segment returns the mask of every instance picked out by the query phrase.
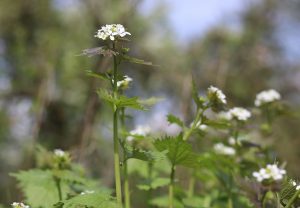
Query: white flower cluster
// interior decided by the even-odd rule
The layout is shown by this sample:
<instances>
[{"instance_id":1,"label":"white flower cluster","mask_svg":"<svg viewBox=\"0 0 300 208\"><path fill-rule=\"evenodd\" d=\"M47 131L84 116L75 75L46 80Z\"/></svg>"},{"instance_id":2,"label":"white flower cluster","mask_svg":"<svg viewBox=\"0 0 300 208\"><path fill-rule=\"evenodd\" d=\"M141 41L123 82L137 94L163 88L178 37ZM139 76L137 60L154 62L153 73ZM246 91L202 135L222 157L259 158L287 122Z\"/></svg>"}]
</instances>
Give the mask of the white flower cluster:
<instances>
[{"instance_id":1,"label":"white flower cluster","mask_svg":"<svg viewBox=\"0 0 300 208\"><path fill-rule=\"evenodd\" d=\"M222 143L218 143L214 145L214 150L217 154L230 155L235 155L236 152L234 148L227 146Z\"/></svg>"},{"instance_id":2,"label":"white flower cluster","mask_svg":"<svg viewBox=\"0 0 300 208\"><path fill-rule=\"evenodd\" d=\"M294 186L297 191L300 190L300 184L298 184L294 181L291 182L293 186Z\"/></svg>"},{"instance_id":3,"label":"white flower cluster","mask_svg":"<svg viewBox=\"0 0 300 208\"><path fill-rule=\"evenodd\" d=\"M66 154L63 150L59 149L55 149L54 151L54 155L58 157L62 157L66 156Z\"/></svg>"},{"instance_id":4,"label":"white flower cluster","mask_svg":"<svg viewBox=\"0 0 300 208\"><path fill-rule=\"evenodd\" d=\"M145 136L150 133L151 129L149 126L137 125L139 126L135 127L137 128L129 132L131 136L129 136L125 139L127 139L127 141L131 141L135 138L133 136Z\"/></svg>"},{"instance_id":5,"label":"white flower cluster","mask_svg":"<svg viewBox=\"0 0 300 208\"><path fill-rule=\"evenodd\" d=\"M247 109L239 107L235 107L231 109L227 112L221 112L219 116L225 119L230 120L234 118L240 121L245 121L251 117L251 114Z\"/></svg>"},{"instance_id":6,"label":"white flower cluster","mask_svg":"<svg viewBox=\"0 0 300 208\"><path fill-rule=\"evenodd\" d=\"M211 86L208 89L208 96L210 97L211 95L215 95L218 101L219 102L224 104L228 103L226 101L226 97L224 93L219 89L217 87Z\"/></svg>"},{"instance_id":7,"label":"white flower cluster","mask_svg":"<svg viewBox=\"0 0 300 208\"><path fill-rule=\"evenodd\" d=\"M266 90L261 92L256 95L255 104L255 106L259 106L258 107L264 104L276 101L276 100L280 100L281 99L281 95L275 90L273 89L269 89L271 90Z\"/></svg>"},{"instance_id":8,"label":"white flower cluster","mask_svg":"<svg viewBox=\"0 0 300 208\"><path fill-rule=\"evenodd\" d=\"M11 204L13 208L31 208L29 206L24 204L25 203L16 202L14 202Z\"/></svg>"},{"instance_id":9,"label":"white flower cluster","mask_svg":"<svg viewBox=\"0 0 300 208\"><path fill-rule=\"evenodd\" d=\"M87 190L82 192L81 191L80 195L92 194L96 192L94 191Z\"/></svg>"},{"instance_id":10,"label":"white flower cluster","mask_svg":"<svg viewBox=\"0 0 300 208\"><path fill-rule=\"evenodd\" d=\"M261 182L265 180L269 180L270 179L275 181L283 179L283 177L286 173L286 170L280 168L275 164L269 164L265 167L267 168L262 168L257 172L253 172L253 177L255 177L258 182Z\"/></svg>"},{"instance_id":11,"label":"white flower cluster","mask_svg":"<svg viewBox=\"0 0 300 208\"><path fill-rule=\"evenodd\" d=\"M100 39L105 40L108 38L113 41L117 38L115 37L123 37L127 35L131 35L130 33L126 31L123 25L119 24L110 24L112 25L107 25L100 27L102 28L98 30L96 35L94 36Z\"/></svg>"},{"instance_id":12,"label":"white flower cluster","mask_svg":"<svg viewBox=\"0 0 300 208\"><path fill-rule=\"evenodd\" d=\"M117 86L118 88L123 87L127 88L130 82L132 82L132 78L128 77L130 76L125 75L123 80L117 81Z\"/></svg>"}]
</instances>

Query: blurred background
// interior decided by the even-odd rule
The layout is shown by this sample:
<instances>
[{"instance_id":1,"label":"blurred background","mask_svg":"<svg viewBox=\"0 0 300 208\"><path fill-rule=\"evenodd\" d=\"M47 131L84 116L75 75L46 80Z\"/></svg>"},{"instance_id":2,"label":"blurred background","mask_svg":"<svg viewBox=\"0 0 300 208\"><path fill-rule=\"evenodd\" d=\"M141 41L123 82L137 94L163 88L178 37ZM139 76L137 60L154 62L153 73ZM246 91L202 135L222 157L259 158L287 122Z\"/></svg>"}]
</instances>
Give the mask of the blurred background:
<instances>
[{"instance_id":1,"label":"blurred background","mask_svg":"<svg viewBox=\"0 0 300 208\"><path fill-rule=\"evenodd\" d=\"M93 37L100 25L116 23L123 24L132 35L130 45L130 55L151 61L161 67L153 67L129 64L122 64L123 72L134 79L133 85L127 93L131 96L140 96L144 98L155 96L166 98L147 112L128 112L134 116L127 125L132 129L138 124L147 124L156 132L163 130L170 134L176 133L176 127L167 125L165 115L172 112L189 122L193 115L193 106L191 100L191 77L195 80L200 92L204 93L208 86L215 85L222 89L228 97L229 106L241 106L251 108L257 92L270 88L278 90L293 111L293 116L283 117L275 123L274 133L267 140L262 142L273 146L282 160L287 162L287 168L291 176L296 177L300 175L299 161L300 157L300 115L300 0L226 0L226 3L216 0L205 1L193 0L185 1L173 0L0 0L0 170L0 203L9 203L19 198L15 182L7 173L34 167L33 147L37 144L41 144L49 149L59 148L72 151L75 159L89 169L89 174L94 177L100 177L105 185L112 186L113 180L111 126L111 109L98 99L94 89L105 85L99 81L85 75L85 70L104 71L112 65L108 58L78 56L83 49L100 46L101 42Z\"/></svg>"}]
</instances>

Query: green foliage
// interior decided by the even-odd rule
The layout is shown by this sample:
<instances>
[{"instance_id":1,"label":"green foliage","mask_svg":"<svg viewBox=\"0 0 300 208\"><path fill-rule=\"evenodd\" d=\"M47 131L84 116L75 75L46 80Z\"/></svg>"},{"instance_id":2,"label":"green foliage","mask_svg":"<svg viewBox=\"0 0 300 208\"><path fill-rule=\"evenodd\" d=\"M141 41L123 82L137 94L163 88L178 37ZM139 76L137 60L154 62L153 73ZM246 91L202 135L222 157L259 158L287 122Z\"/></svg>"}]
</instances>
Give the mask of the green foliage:
<instances>
[{"instance_id":1,"label":"green foliage","mask_svg":"<svg viewBox=\"0 0 300 208\"><path fill-rule=\"evenodd\" d=\"M158 139L154 141L154 145L157 150L162 151L167 151L167 156L173 166L180 165L193 168L199 166L199 158L197 154L193 152L192 147L192 146L182 139L182 134L181 134L176 137L166 137L162 139Z\"/></svg>"},{"instance_id":2,"label":"green foliage","mask_svg":"<svg viewBox=\"0 0 300 208\"><path fill-rule=\"evenodd\" d=\"M151 200L150 203L152 205L160 207L169 207L169 201L168 196L160 196L158 197L157 197ZM179 201L175 199L174 202L174 208L184 208L184 205Z\"/></svg>"},{"instance_id":3,"label":"green foliage","mask_svg":"<svg viewBox=\"0 0 300 208\"><path fill-rule=\"evenodd\" d=\"M131 108L139 110L145 110L144 106L139 102L139 98L137 97L128 98L128 97L122 95L117 98L114 98L113 94L107 90L103 89L96 90L99 96L99 97L113 105L115 105L119 108L123 108L128 107L126 108Z\"/></svg>"},{"instance_id":4,"label":"green foliage","mask_svg":"<svg viewBox=\"0 0 300 208\"><path fill-rule=\"evenodd\" d=\"M27 202L29 204L33 207L43 207L47 208L52 206L59 201L59 197L56 185L53 179L53 173L49 170L45 170L33 169L28 171L20 171L19 173L11 174L13 176L18 180L18 183L24 194ZM67 195L65 194L71 190L66 183L62 183L63 197L64 199Z\"/></svg>"},{"instance_id":5,"label":"green foliage","mask_svg":"<svg viewBox=\"0 0 300 208\"><path fill-rule=\"evenodd\" d=\"M284 205L285 205L290 201L297 191L295 186L293 185L291 180L287 180L282 184L282 188L279 194L280 198L280 202ZM300 199L298 196L297 199L295 201L295 206L300 204Z\"/></svg>"},{"instance_id":6,"label":"green foliage","mask_svg":"<svg viewBox=\"0 0 300 208\"><path fill-rule=\"evenodd\" d=\"M131 57L127 55L122 55L123 60L133 63L138 64L152 66L154 65L150 62L145 61L137 58Z\"/></svg>"},{"instance_id":7,"label":"green foliage","mask_svg":"<svg viewBox=\"0 0 300 208\"><path fill-rule=\"evenodd\" d=\"M96 192L94 193L81 194L66 200L64 200L56 204L55 208L80 208L78 207L87 208L116 208L118 207L116 202L114 198L112 198L109 194L101 192Z\"/></svg>"},{"instance_id":8,"label":"green foliage","mask_svg":"<svg viewBox=\"0 0 300 208\"><path fill-rule=\"evenodd\" d=\"M168 116L167 114L167 119L170 124L176 124L181 127L184 127L184 124L182 120L174 115L170 114Z\"/></svg>"}]
</instances>

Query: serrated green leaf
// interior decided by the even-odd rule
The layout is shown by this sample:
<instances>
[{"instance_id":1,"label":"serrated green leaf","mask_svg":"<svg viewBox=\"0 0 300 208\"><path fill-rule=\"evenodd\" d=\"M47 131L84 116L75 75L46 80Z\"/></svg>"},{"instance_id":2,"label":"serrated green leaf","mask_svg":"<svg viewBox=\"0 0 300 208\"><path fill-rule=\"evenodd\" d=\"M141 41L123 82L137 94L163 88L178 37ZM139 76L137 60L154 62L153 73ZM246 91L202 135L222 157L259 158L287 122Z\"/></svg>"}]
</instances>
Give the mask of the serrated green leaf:
<instances>
[{"instance_id":1,"label":"serrated green leaf","mask_svg":"<svg viewBox=\"0 0 300 208\"><path fill-rule=\"evenodd\" d=\"M111 79L111 75L110 77L109 73L103 73L97 72L97 73L90 70L86 70L86 74L89 76L97 78L104 80L108 80L109 82Z\"/></svg>"},{"instance_id":2,"label":"serrated green leaf","mask_svg":"<svg viewBox=\"0 0 300 208\"><path fill-rule=\"evenodd\" d=\"M110 103L111 104L115 104L116 101L115 100L113 96L112 92L110 92L107 90L103 89L99 89L98 91L97 89L97 93L100 98Z\"/></svg>"},{"instance_id":3,"label":"serrated green leaf","mask_svg":"<svg viewBox=\"0 0 300 208\"><path fill-rule=\"evenodd\" d=\"M198 166L199 165L198 156L197 154L193 152L192 147L191 145L182 139L182 134L181 134L176 137L166 137L163 139L159 139L154 142L154 145L157 150L162 151L168 151L166 155L172 164L173 165L180 165L193 168Z\"/></svg>"},{"instance_id":4,"label":"serrated green leaf","mask_svg":"<svg viewBox=\"0 0 300 208\"><path fill-rule=\"evenodd\" d=\"M97 92L97 93L101 99L105 100L111 104L115 105L119 108L125 108L123 107L131 108L139 110L145 110L145 107L139 102L138 97L134 97L130 98L125 96L119 96L118 98L114 98L112 92L110 92L104 89L99 89Z\"/></svg>"},{"instance_id":5,"label":"serrated green leaf","mask_svg":"<svg viewBox=\"0 0 300 208\"><path fill-rule=\"evenodd\" d=\"M154 65L150 62L145 61L141 59L136 58L128 56L129 55L122 55L122 58L126 61L137 64L148 65L148 66L152 66Z\"/></svg>"},{"instance_id":6,"label":"serrated green leaf","mask_svg":"<svg viewBox=\"0 0 300 208\"><path fill-rule=\"evenodd\" d=\"M120 108L126 107L135 109L140 110L145 110L145 107L139 102L139 98L137 97L127 98L129 97L124 96L120 96L118 100L116 101L116 105Z\"/></svg>"},{"instance_id":7,"label":"serrated green leaf","mask_svg":"<svg viewBox=\"0 0 300 208\"><path fill-rule=\"evenodd\" d=\"M67 200L63 200L62 202L63 204L62 208L76 208L80 207L97 208L116 208L118 207L116 202L114 198L113 198L109 195L106 193L99 192L95 193L92 193L80 195L78 195L74 197Z\"/></svg>"},{"instance_id":8,"label":"serrated green leaf","mask_svg":"<svg viewBox=\"0 0 300 208\"><path fill-rule=\"evenodd\" d=\"M139 99L139 103L146 106L150 106L154 105L163 100L164 100L164 98L156 97L150 97L152 98L144 99Z\"/></svg>"},{"instance_id":9,"label":"serrated green leaf","mask_svg":"<svg viewBox=\"0 0 300 208\"><path fill-rule=\"evenodd\" d=\"M135 148L130 147L132 146L124 145L124 150L126 154L126 159L137 159L145 161L158 161L164 159L165 157L166 152L162 151L162 152L147 150L148 151L144 150Z\"/></svg>"},{"instance_id":10,"label":"serrated green leaf","mask_svg":"<svg viewBox=\"0 0 300 208\"><path fill-rule=\"evenodd\" d=\"M181 127L185 126L184 125L183 121L179 118L174 115L170 114L168 114L167 117L168 122L171 124L176 124Z\"/></svg>"},{"instance_id":11,"label":"serrated green leaf","mask_svg":"<svg viewBox=\"0 0 300 208\"><path fill-rule=\"evenodd\" d=\"M291 180L287 180L282 184L282 188L280 192L280 198L281 204L282 202L285 206L289 200L295 195L296 191L297 191L295 186L292 185L292 181ZM299 203L300 200L299 197L297 201L296 199L296 203Z\"/></svg>"},{"instance_id":12,"label":"serrated green leaf","mask_svg":"<svg viewBox=\"0 0 300 208\"><path fill-rule=\"evenodd\" d=\"M43 170L34 169L27 171L21 171L17 173L10 174L18 180L18 183L24 194L26 199L26 203L30 204L33 207L40 207L47 208L52 206L59 201L57 188L53 178L52 172L49 170ZM63 198L66 198L66 194L69 190L68 186L64 183L61 184Z\"/></svg>"},{"instance_id":13,"label":"serrated green leaf","mask_svg":"<svg viewBox=\"0 0 300 208\"><path fill-rule=\"evenodd\" d=\"M205 125L218 129L228 129L226 128L230 127L230 123L225 121L217 121L209 120L205 120L204 123Z\"/></svg>"}]
</instances>

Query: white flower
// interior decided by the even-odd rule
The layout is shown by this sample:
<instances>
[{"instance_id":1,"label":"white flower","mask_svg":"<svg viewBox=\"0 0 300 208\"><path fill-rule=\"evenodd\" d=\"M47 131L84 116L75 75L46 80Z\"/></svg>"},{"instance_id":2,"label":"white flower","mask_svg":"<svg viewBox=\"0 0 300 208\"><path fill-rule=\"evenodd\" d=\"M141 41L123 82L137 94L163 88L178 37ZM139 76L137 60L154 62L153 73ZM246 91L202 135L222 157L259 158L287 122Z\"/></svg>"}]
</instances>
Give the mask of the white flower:
<instances>
[{"instance_id":1,"label":"white flower","mask_svg":"<svg viewBox=\"0 0 300 208\"><path fill-rule=\"evenodd\" d=\"M96 192L95 191L91 191L87 190L85 191L80 193L80 195L92 194Z\"/></svg>"},{"instance_id":2,"label":"white flower","mask_svg":"<svg viewBox=\"0 0 300 208\"><path fill-rule=\"evenodd\" d=\"M269 103L274 101L279 100L281 99L281 95L275 90L273 89L269 89L271 90L266 90L261 92L256 95L255 104L255 106L259 106L258 107L264 104Z\"/></svg>"},{"instance_id":3,"label":"white flower","mask_svg":"<svg viewBox=\"0 0 300 208\"><path fill-rule=\"evenodd\" d=\"M19 202L14 202L11 204L13 208L31 208L29 206Z\"/></svg>"},{"instance_id":4,"label":"white flower","mask_svg":"<svg viewBox=\"0 0 300 208\"><path fill-rule=\"evenodd\" d=\"M54 151L54 155L60 157L64 157L66 154L63 150L59 149L55 149Z\"/></svg>"},{"instance_id":5,"label":"white flower","mask_svg":"<svg viewBox=\"0 0 300 208\"><path fill-rule=\"evenodd\" d=\"M243 108L239 107L235 107L231 109L227 112L226 118L229 120L233 119L234 118L241 121L245 121L251 117L251 113L247 110Z\"/></svg>"},{"instance_id":6,"label":"white flower","mask_svg":"<svg viewBox=\"0 0 300 208\"><path fill-rule=\"evenodd\" d=\"M286 173L286 170L279 168L278 167L276 164L269 164L265 167L267 168L262 168L257 172L253 172L253 174L252 174L256 179L258 182L262 182L262 181L271 179L272 180L277 181L283 179L283 177Z\"/></svg>"},{"instance_id":7,"label":"white flower","mask_svg":"<svg viewBox=\"0 0 300 208\"><path fill-rule=\"evenodd\" d=\"M226 155L235 155L236 152L234 148L227 146L222 143L218 143L214 145L214 149L216 153Z\"/></svg>"},{"instance_id":8,"label":"white flower","mask_svg":"<svg viewBox=\"0 0 300 208\"><path fill-rule=\"evenodd\" d=\"M295 187L296 191L300 190L300 184L298 184L294 181L291 181L292 185Z\"/></svg>"},{"instance_id":9,"label":"white flower","mask_svg":"<svg viewBox=\"0 0 300 208\"><path fill-rule=\"evenodd\" d=\"M94 36L100 39L105 40L109 38L112 41L116 39L116 37L123 37L127 35L131 35L130 33L126 31L123 25L119 24L110 24L112 25L107 25L100 27L102 28L98 30L96 35Z\"/></svg>"},{"instance_id":10,"label":"white flower","mask_svg":"<svg viewBox=\"0 0 300 208\"><path fill-rule=\"evenodd\" d=\"M125 75L123 80L117 81L117 86L118 88L123 87L127 88L130 82L132 82L132 78L128 77L130 76Z\"/></svg>"},{"instance_id":11,"label":"white flower","mask_svg":"<svg viewBox=\"0 0 300 208\"><path fill-rule=\"evenodd\" d=\"M211 95L215 95L218 101L219 102L225 104L226 104L226 97L223 92L219 89L213 86L210 86L208 89L208 96L210 97Z\"/></svg>"},{"instance_id":12,"label":"white flower","mask_svg":"<svg viewBox=\"0 0 300 208\"><path fill-rule=\"evenodd\" d=\"M137 128L129 132L131 136L129 136L125 139L127 139L127 141L131 141L135 138L132 136L145 136L150 133L151 129L149 126L137 125L139 126L135 127Z\"/></svg>"}]
</instances>

